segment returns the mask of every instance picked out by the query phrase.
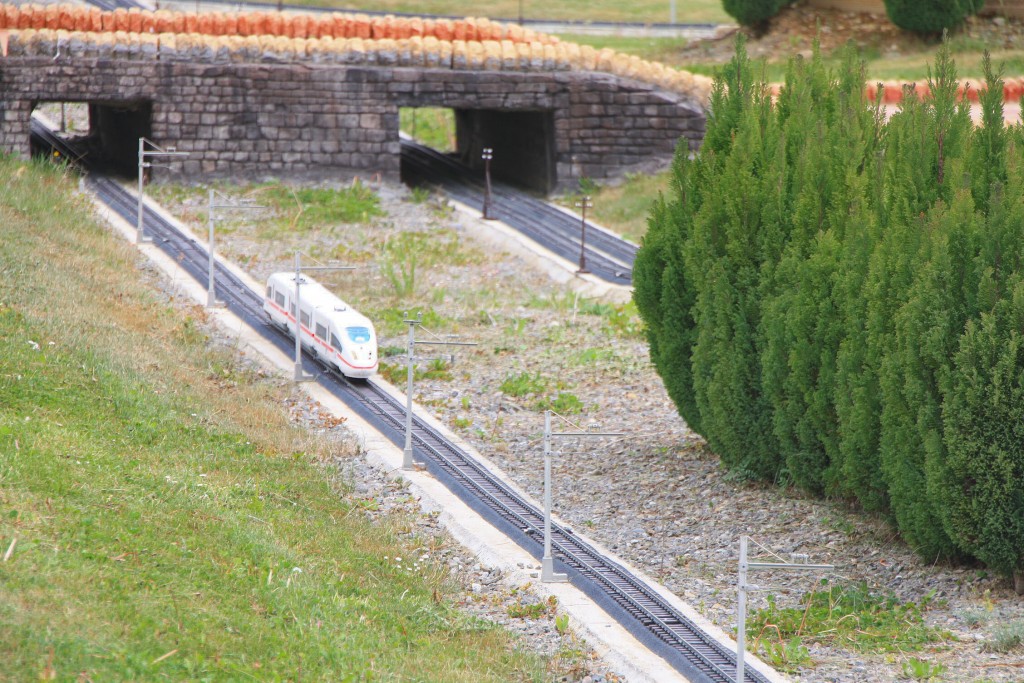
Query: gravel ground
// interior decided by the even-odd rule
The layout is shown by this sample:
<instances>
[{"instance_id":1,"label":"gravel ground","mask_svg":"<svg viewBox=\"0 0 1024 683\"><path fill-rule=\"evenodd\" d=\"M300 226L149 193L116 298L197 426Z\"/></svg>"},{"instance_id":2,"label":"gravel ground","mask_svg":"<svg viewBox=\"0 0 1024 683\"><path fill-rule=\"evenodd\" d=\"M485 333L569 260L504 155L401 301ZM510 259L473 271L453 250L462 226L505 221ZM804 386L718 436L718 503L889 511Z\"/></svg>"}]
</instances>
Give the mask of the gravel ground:
<instances>
[{"instance_id":1,"label":"gravel ground","mask_svg":"<svg viewBox=\"0 0 1024 683\"><path fill-rule=\"evenodd\" d=\"M866 654L807 641L811 658L791 674L799 681L880 682L903 678L904 664L913 658L945 666L944 681L1024 681L1024 654L1019 647L1006 653L986 652L985 643L1004 642L1024 630L1024 607L1008 583L980 569L929 565L912 554L886 523L828 502L805 499L799 492L736 480L679 418L651 365L635 318L628 310L581 299L568 288L552 284L534 265L514 256L486 252L473 235L487 225L455 214L436 199L416 202L405 187L375 184L388 215L367 224L334 226L293 236L242 223L229 224L218 239L219 248L258 279L292 266L293 250L299 246L310 255L342 257L363 267L354 274L325 275L322 279L344 298L378 321L382 348L404 346L404 327L383 322L388 311L424 309L438 315L437 332L457 332L479 344L459 356L443 377L417 379L415 398L536 497L541 498L543 404L556 401L572 425L625 433L618 439L564 440L557 444L555 509L564 520L640 567L727 631L734 631L738 537L749 534L769 552L806 554L811 562L835 564L831 574L761 572L750 579L765 589L753 595L752 608L765 607L768 594L790 608L823 577L835 582L859 582L908 602L931 596L925 619L950 634L943 643L919 651ZM464 602L471 611L490 605L488 617L515 627L526 635L524 645L566 650L549 617L532 623L508 618L508 603L523 597L448 543L448 565L470 570ZM393 275L374 266L374 258L399 232L419 232L433 244L417 262L413 292L399 297ZM412 505L395 486L358 463L346 462L346 472L387 506ZM205 225L203 188L188 192L155 188L172 211L198 227ZM582 646L568 647L581 652L566 680L621 680ZM501 385L516 376L534 392L515 397Z\"/></svg>"}]
</instances>

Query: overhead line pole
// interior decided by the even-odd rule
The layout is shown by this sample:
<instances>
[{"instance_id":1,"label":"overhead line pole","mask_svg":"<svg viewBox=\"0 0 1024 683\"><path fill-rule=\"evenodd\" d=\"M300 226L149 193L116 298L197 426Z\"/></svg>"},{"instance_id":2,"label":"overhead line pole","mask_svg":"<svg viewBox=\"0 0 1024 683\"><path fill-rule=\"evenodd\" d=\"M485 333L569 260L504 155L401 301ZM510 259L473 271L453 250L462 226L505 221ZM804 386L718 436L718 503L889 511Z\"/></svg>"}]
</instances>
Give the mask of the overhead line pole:
<instances>
[{"instance_id":1,"label":"overhead line pole","mask_svg":"<svg viewBox=\"0 0 1024 683\"><path fill-rule=\"evenodd\" d=\"M219 194L226 199L228 198L211 187L209 191L208 224L209 233L208 244L209 265L208 274L208 288L207 307L217 307L224 306L224 302L216 300L215 291L215 227L214 209L219 208L248 209L261 209L266 207L256 205L232 203L214 204L214 194Z\"/></svg>"},{"instance_id":2,"label":"overhead line pole","mask_svg":"<svg viewBox=\"0 0 1024 683\"><path fill-rule=\"evenodd\" d=\"M407 345L407 378L405 439L403 451L403 459L402 470L415 470L415 463L413 457L412 425L413 419L413 393L415 354L415 328L422 325L422 314L414 318L407 318L403 321L409 326ZM475 346L477 342L468 342L452 340L430 339L417 342L422 345L461 346ZM450 355L450 362L454 362L454 355Z\"/></svg>"},{"instance_id":3,"label":"overhead line pole","mask_svg":"<svg viewBox=\"0 0 1024 683\"><path fill-rule=\"evenodd\" d=\"M554 572L553 559L551 549L552 480L551 471L552 467L551 448L550 442L552 437L612 437L623 436L623 433L605 433L589 431L565 432L551 432L551 416L555 412L549 409L545 411L544 442L544 547L541 578L541 582L564 582L568 580L568 575Z\"/></svg>"},{"instance_id":4,"label":"overhead line pole","mask_svg":"<svg viewBox=\"0 0 1024 683\"><path fill-rule=\"evenodd\" d=\"M188 156L188 152L179 152L173 147L163 148L144 137L139 137L138 142L138 187L137 224L136 243L152 242L152 238L145 235L144 226L144 173L146 168L152 168L154 164L146 161L146 157L179 157ZM147 144L154 149L150 150L145 149Z\"/></svg>"}]
</instances>

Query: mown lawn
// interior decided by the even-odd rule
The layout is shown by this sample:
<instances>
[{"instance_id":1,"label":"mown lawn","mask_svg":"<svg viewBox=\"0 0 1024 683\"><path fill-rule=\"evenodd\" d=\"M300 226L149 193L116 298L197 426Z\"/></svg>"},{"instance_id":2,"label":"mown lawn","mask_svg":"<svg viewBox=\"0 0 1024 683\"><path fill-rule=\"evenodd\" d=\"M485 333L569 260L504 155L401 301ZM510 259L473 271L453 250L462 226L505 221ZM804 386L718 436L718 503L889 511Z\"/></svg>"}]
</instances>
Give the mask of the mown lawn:
<instances>
[{"instance_id":1,"label":"mown lawn","mask_svg":"<svg viewBox=\"0 0 1024 683\"><path fill-rule=\"evenodd\" d=\"M346 10L364 10L413 14L428 14L461 17L488 17L492 18L545 20L634 22L641 23L669 22L670 16L671 0L639 0L629 3L616 2L612 0L568 0L555 4L541 3L534 0L496 0L485 5L469 0L294 0L290 3L321 7L336 7ZM723 10L721 0L676 0L676 18L679 23L711 23L732 21Z\"/></svg>"},{"instance_id":2,"label":"mown lawn","mask_svg":"<svg viewBox=\"0 0 1024 683\"><path fill-rule=\"evenodd\" d=\"M396 560L430 556L430 549L409 532L409 519L373 524L330 465L334 457L351 457L354 449L292 427L282 406L291 386L268 380L230 352L211 350L201 324L202 308L175 306L146 285L135 252L95 223L83 199L69 197L77 181L50 167L0 159L0 375L0 680L229 680L472 681L544 680L548 662L520 652L506 632L463 615L452 606L450 577L425 557L415 572Z\"/></svg>"}]
</instances>

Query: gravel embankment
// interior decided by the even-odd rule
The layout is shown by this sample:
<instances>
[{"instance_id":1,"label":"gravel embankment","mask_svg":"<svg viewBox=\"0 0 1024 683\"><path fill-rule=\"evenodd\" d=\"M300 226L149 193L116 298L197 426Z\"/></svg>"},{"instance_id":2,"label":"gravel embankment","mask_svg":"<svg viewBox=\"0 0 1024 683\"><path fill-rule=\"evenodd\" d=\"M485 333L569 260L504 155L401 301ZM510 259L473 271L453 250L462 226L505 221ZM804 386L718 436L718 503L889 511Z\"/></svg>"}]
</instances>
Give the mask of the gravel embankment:
<instances>
[{"instance_id":1,"label":"gravel embankment","mask_svg":"<svg viewBox=\"0 0 1024 683\"><path fill-rule=\"evenodd\" d=\"M338 226L301 236L260 236L260 228L234 224L218 241L224 253L259 278L291 267L293 250L299 245L306 253L352 259L366 267L356 273L325 277L342 297L365 312L426 307L451 321L451 328L480 345L459 354L448 378L417 380L416 399L540 500L543 416L537 402L565 393L577 397L584 411L567 417L582 427L599 423L603 431L624 432L622 439L562 441L556 461L556 511L565 521L646 571L728 632L734 629L738 538L745 534L777 554L806 553L812 562L837 565L830 580L860 582L909 602L933 595L926 620L952 634L942 646L914 652L867 655L834 647L810 645L811 663L794 674L795 681L883 682L901 679L904 663L912 657L945 665L944 681L1003 682L1024 680L1024 655L987 653L982 644L1015 625L1024 634L1024 606L1007 583L979 569L927 565L910 552L885 523L827 502L806 499L797 492L741 481L731 476L680 419L649 362L645 343L630 318L581 300L518 257L483 252L472 235L487 226L438 207L437 203L413 203L405 187L379 186L388 217L363 226ZM507 618L506 587L481 598L500 581L452 547L444 560L461 574L468 566L465 603L474 610L484 603L498 604L487 615L524 630L524 645L558 649L559 638L550 619L527 625ZM437 237L447 258L422 259L416 267L414 294L400 300L393 292L391 280L371 263L384 241L403 231L425 231ZM750 578L766 590L755 595L752 608L764 606L767 593L777 595L780 606L792 606L824 576L764 571ZM346 471L385 502L402 497L393 486L357 463L346 463ZM538 379L538 393L514 398L500 389L504 380L523 372ZM584 655L577 680L620 680L606 667ZM203 199L196 197L169 204L171 210L201 226ZM384 331L381 346L404 346L404 330Z\"/></svg>"}]
</instances>

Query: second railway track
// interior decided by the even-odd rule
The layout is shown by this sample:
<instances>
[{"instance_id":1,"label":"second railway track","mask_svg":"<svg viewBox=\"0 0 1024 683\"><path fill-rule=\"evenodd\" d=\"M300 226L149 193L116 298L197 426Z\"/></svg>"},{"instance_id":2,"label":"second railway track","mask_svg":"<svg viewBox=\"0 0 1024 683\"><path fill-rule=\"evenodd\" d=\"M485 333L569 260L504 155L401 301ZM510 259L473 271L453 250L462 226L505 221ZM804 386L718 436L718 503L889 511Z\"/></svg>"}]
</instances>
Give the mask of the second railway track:
<instances>
[{"instance_id":1,"label":"second railway track","mask_svg":"<svg viewBox=\"0 0 1024 683\"><path fill-rule=\"evenodd\" d=\"M637 637L694 683L733 683L736 664L735 653L706 632L631 572L605 556L565 527L552 524L552 553L577 588L584 591ZM468 504L534 556L540 558L543 540L543 512L425 421L414 415L414 452L432 474L441 480ZM303 356L305 371L317 374L321 384L353 410L372 423L395 444L401 446L406 412L405 405L373 381L352 381L319 365L311 356ZM216 290L231 311L287 355L294 349L294 341L269 322L262 309L262 296L219 261L215 268ZM209 257L205 248L154 211L145 211L145 230L153 242L199 283L207 283ZM109 208L130 223L136 221L137 197L109 177L87 172L85 184ZM33 119L33 133L39 144L60 150L67 158L75 158L60 138L38 121ZM746 681L768 683L767 676L748 667Z\"/></svg>"}]
</instances>

